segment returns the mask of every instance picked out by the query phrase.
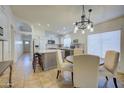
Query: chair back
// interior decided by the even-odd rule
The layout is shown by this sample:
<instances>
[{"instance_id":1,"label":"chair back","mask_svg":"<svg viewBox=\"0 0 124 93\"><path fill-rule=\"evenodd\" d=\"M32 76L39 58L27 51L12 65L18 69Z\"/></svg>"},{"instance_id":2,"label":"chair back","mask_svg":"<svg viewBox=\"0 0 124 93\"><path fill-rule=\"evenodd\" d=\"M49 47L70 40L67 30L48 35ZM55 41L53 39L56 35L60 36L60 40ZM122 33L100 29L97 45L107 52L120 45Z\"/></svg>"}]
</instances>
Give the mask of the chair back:
<instances>
[{"instance_id":1,"label":"chair back","mask_svg":"<svg viewBox=\"0 0 124 93\"><path fill-rule=\"evenodd\" d=\"M104 67L110 72L113 74L114 74L117 68L117 67L119 60L119 52L113 51L107 51L105 55Z\"/></svg>"},{"instance_id":2,"label":"chair back","mask_svg":"<svg viewBox=\"0 0 124 93\"><path fill-rule=\"evenodd\" d=\"M74 65L73 66L74 84L75 87L87 88L91 88L98 87L98 69L100 58L98 56L88 55L77 55L79 56L74 56L74 63L73 61Z\"/></svg>"},{"instance_id":3,"label":"chair back","mask_svg":"<svg viewBox=\"0 0 124 93\"><path fill-rule=\"evenodd\" d=\"M62 51L61 50L57 50L56 57L57 64L57 68L61 68L61 67L63 63Z\"/></svg>"},{"instance_id":4,"label":"chair back","mask_svg":"<svg viewBox=\"0 0 124 93\"><path fill-rule=\"evenodd\" d=\"M75 48L74 51L74 55L82 55L83 53L83 49L79 48Z\"/></svg>"}]
</instances>

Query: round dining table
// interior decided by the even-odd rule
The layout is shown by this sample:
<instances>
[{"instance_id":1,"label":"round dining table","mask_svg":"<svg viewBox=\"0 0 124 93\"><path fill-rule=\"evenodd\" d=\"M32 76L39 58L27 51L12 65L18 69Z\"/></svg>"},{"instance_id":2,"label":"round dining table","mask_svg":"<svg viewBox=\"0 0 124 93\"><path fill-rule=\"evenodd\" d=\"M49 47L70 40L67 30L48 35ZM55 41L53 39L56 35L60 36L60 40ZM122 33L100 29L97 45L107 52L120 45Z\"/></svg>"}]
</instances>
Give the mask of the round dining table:
<instances>
[{"instance_id":1,"label":"round dining table","mask_svg":"<svg viewBox=\"0 0 124 93\"><path fill-rule=\"evenodd\" d=\"M67 56L65 59L66 61L73 64L74 59L73 61L73 55L69 55L71 56ZM101 58L100 59L99 65L103 65L104 64L104 60L105 59Z\"/></svg>"}]
</instances>

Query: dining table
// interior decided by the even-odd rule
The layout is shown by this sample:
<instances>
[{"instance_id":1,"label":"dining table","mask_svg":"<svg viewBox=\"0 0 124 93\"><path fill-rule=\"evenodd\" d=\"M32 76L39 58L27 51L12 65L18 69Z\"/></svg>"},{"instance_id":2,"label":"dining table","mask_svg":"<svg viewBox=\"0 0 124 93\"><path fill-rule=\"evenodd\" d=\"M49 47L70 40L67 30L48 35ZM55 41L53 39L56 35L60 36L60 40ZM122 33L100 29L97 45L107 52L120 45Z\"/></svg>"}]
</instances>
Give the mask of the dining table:
<instances>
[{"instance_id":1,"label":"dining table","mask_svg":"<svg viewBox=\"0 0 124 93\"><path fill-rule=\"evenodd\" d=\"M73 64L74 60L73 58L75 57L72 55L70 55L68 56L64 59L68 62ZM104 64L104 59L102 58L100 58L99 66L100 64L100 66Z\"/></svg>"}]
</instances>

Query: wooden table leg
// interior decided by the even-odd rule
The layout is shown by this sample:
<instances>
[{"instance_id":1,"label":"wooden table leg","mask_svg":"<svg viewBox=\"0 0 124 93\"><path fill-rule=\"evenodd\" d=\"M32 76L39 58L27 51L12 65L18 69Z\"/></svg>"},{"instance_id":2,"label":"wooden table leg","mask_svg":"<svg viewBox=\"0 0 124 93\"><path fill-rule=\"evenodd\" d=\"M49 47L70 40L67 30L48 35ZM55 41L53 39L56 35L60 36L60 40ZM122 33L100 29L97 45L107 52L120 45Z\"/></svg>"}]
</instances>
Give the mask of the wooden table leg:
<instances>
[{"instance_id":1,"label":"wooden table leg","mask_svg":"<svg viewBox=\"0 0 124 93\"><path fill-rule=\"evenodd\" d=\"M10 69L9 78L9 87L12 87L12 65L10 65Z\"/></svg>"}]
</instances>

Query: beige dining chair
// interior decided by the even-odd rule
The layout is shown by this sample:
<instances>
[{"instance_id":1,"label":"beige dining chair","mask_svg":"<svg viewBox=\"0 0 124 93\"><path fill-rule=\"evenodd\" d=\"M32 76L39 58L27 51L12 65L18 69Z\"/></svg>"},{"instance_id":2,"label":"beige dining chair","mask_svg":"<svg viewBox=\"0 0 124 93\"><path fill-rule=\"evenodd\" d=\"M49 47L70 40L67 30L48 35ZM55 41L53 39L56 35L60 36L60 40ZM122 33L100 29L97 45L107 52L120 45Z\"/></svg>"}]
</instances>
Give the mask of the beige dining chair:
<instances>
[{"instance_id":1,"label":"beige dining chair","mask_svg":"<svg viewBox=\"0 0 124 93\"><path fill-rule=\"evenodd\" d=\"M83 49L79 48L75 48L74 51L74 56L77 55L82 55L83 53Z\"/></svg>"},{"instance_id":2,"label":"beige dining chair","mask_svg":"<svg viewBox=\"0 0 124 93\"><path fill-rule=\"evenodd\" d=\"M73 69L73 75L74 83L74 87L85 88L93 88L98 87L98 70L100 58L98 56L90 55L77 55L79 56L74 56Z\"/></svg>"},{"instance_id":3,"label":"beige dining chair","mask_svg":"<svg viewBox=\"0 0 124 93\"><path fill-rule=\"evenodd\" d=\"M57 70L58 68L57 73L57 77L56 78L58 79L61 72L67 71L71 72L72 78L72 83L73 81L73 64L66 62L64 62L62 55L62 51L61 50L57 50L57 57L56 55L57 63Z\"/></svg>"},{"instance_id":4,"label":"beige dining chair","mask_svg":"<svg viewBox=\"0 0 124 93\"><path fill-rule=\"evenodd\" d=\"M104 64L102 68L103 69L98 70L100 71L100 75L102 76L106 76L105 77L107 81L107 83L109 79L112 78L113 78L113 81L116 88L118 87L117 84L116 76L117 74L117 68L119 60L119 52L113 51L107 51L105 55Z\"/></svg>"}]
</instances>

